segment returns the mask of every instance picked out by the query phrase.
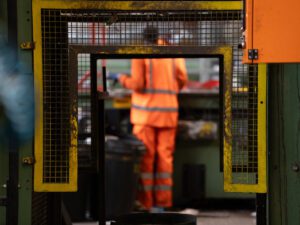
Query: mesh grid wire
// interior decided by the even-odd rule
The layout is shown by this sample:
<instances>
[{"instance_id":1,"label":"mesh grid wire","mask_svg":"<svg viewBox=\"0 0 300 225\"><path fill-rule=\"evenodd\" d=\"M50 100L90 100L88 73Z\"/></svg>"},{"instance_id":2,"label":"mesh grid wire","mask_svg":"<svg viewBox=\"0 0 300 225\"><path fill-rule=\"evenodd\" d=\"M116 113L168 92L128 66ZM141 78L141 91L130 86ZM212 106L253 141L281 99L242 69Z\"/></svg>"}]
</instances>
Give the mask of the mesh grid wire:
<instances>
[{"instance_id":1,"label":"mesh grid wire","mask_svg":"<svg viewBox=\"0 0 300 225\"><path fill-rule=\"evenodd\" d=\"M73 65L78 67L78 71L77 77L78 83L78 117L77 115L78 123L78 146L79 168L89 168L91 163L91 144L89 143L91 140L91 88L90 65L90 54L77 54L77 65ZM69 40L73 40L71 36L69 36Z\"/></svg>"},{"instance_id":2,"label":"mesh grid wire","mask_svg":"<svg viewBox=\"0 0 300 225\"><path fill-rule=\"evenodd\" d=\"M69 158L70 136L70 109L71 105L70 100L70 81L68 75L68 54L66 50L68 47L68 39L66 38L67 30L67 23L65 20L65 27L61 20L57 21L50 17L43 16L42 22L43 32L42 38L43 46L43 127L44 136L43 134L43 182L46 183L69 183Z\"/></svg>"},{"instance_id":3,"label":"mesh grid wire","mask_svg":"<svg viewBox=\"0 0 300 225\"><path fill-rule=\"evenodd\" d=\"M234 174L233 175L233 183L251 184L255 184L258 182L257 177L258 168L257 135L257 116L258 118L257 109L257 97L258 75L257 66L250 66L247 75L242 77L239 73L233 76L233 87L232 118L232 132L233 136L232 143L233 143L232 150L232 162ZM243 84L244 88L236 87L235 82Z\"/></svg>"},{"instance_id":4,"label":"mesh grid wire","mask_svg":"<svg viewBox=\"0 0 300 225\"><path fill-rule=\"evenodd\" d=\"M69 105L68 70L68 44L76 45L115 46L143 46L148 45L143 40L143 29L148 26L158 27L160 37L165 39L173 46L222 46L227 45L233 47L232 108L232 145L233 183L253 184L257 183L256 177L257 169L257 90L255 86L257 82L257 65L242 65L242 52L238 47L241 35L242 19L242 11L236 11L129 11L66 10L55 9L42 9L42 22L44 77L44 105L51 105L51 110L45 110L44 115L44 161L50 156L55 156L55 160L50 162L50 167L44 166L46 181L56 181L55 171L65 171L69 141L69 131L70 127L68 123L69 113L68 109ZM78 82L82 79L89 69L89 54L78 55ZM84 110L86 114L90 113L90 101L88 97L90 94L88 76L86 89L77 91L85 93L88 98L79 100L79 112ZM60 181L66 181L67 176ZM50 179L47 178L50 173Z\"/></svg>"}]
</instances>

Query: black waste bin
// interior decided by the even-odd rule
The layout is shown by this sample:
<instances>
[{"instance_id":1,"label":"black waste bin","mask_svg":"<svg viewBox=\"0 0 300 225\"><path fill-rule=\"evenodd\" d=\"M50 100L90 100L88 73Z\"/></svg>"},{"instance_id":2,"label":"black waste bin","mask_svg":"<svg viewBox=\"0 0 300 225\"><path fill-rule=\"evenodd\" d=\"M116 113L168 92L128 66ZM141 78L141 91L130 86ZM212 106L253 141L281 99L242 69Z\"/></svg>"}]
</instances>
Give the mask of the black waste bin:
<instances>
[{"instance_id":1,"label":"black waste bin","mask_svg":"<svg viewBox=\"0 0 300 225\"><path fill-rule=\"evenodd\" d=\"M197 223L197 219L195 216L183 214L171 213L131 213L133 214L124 215L117 217L112 223L112 225L196 225Z\"/></svg>"},{"instance_id":2,"label":"black waste bin","mask_svg":"<svg viewBox=\"0 0 300 225\"><path fill-rule=\"evenodd\" d=\"M106 138L105 171L105 186L106 208L106 218L111 219L123 214L126 214L132 212L137 191L139 170L140 159L145 150L144 144L131 136L128 136L116 139Z\"/></svg>"}]
</instances>

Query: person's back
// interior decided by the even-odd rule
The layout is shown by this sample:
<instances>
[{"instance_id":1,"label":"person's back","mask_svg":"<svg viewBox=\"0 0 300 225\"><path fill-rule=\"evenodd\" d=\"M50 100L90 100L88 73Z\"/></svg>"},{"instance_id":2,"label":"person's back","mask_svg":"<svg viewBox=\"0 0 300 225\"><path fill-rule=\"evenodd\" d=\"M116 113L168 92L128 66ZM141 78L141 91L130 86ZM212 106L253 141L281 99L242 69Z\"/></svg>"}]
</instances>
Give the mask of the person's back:
<instances>
[{"instance_id":1,"label":"person's back","mask_svg":"<svg viewBox=\"0 0 300 225\"><path fill-rule=\"evenodd\" d=\"M178 107L177 96L178 90L182 88L186 82L186 73L185 64L183 59L176 59L166 58L164 59L133 59L132 64L131 79L121 77L120 81L125 87L133 89L132 99L131 122L137 125L148 125L156 127L177 127Z\"/></svg>"}]
</instances>

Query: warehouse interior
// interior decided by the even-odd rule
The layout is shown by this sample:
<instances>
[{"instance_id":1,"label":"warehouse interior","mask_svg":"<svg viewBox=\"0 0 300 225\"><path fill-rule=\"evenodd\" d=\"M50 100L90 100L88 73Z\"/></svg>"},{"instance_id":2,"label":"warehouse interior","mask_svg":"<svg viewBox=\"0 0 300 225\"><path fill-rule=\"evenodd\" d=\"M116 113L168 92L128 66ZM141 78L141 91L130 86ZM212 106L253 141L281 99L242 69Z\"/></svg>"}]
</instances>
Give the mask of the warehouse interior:
<instances>
[{"instance_id":1,"label":"warehouse interior","mask_svg":"<svg viewBox=\"0 0 300 225\"><path fill-rule=\"evenodd\" d=\"M106 224L127 225L160 224L221 225L225 224L264 225L296 225L300 222L299 167L299 90L299 44L294 41L299 36L292 27L297 27L297 16L290 18L288 13L300 9L300 5L291 0L281 6L279 1L260 3L250 0L163 1L31 0L0 0L0 225L85 225ZM146 144L135 136L131 115L133 106L134 91L125 88L119 80L120 76L132 77L134 60L156 61L161 59L184 60L188 83L176 94L178 101L178 119L172 165L172 206L159 211L142 208L137 200L142 175L141 163L148 150ZM161 44L145 42L145 31L148 27L155 28ZM270 26L269 17L274 18L277 11L281 15L274 26ZM266 10L267 4L273 4L274 10ZM273 40L274 31L278 40Z\"/></svg>"}]
</instances>

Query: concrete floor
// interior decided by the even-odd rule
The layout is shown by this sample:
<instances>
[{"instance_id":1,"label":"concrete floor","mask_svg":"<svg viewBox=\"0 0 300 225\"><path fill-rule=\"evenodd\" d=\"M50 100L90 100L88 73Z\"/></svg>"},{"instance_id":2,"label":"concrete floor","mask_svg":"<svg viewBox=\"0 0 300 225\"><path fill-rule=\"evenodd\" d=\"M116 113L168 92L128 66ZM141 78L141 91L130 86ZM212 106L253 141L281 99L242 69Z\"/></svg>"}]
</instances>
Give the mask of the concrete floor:
<instances>
[{"instance_id":1,"label":"concrete floor","mask_svg":"<svg viewBox=\"0 0 300 225\"><path fill-rule=\"evenodd\" d=\"M256 225L256 217L251 215L252 213L248 211L224 211L222 212L212 212L200 213L200 214L197 219L197 225Z\"/></svg>"},{"instance_id":2,"label":"concrete floor","mask_svg":"<svg viewBox=\"0 0 300 225\"><path fill-rule=\"evenodd\" d=\"M251 214L254 214L250 211L201 211L190 210L185 213L189 213L197 216L197 225L255 225L256 223L256 217ZM72 225L97 225L97 223L89 222L91 223L75 223Z\"/></svg>"}]
</instances>

